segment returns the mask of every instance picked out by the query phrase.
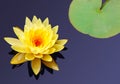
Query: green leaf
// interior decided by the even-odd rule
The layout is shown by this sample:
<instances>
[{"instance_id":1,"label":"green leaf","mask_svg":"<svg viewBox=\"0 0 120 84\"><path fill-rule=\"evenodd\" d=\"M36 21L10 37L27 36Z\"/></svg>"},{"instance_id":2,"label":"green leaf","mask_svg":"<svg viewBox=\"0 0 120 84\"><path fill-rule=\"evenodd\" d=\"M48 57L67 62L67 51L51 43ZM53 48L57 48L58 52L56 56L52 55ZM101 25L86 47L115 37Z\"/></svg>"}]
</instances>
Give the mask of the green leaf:
<instances>
[{"instance_id":1,"label":"green leaf","mask_svg":"<svg viewBox=\"0 0 120 84\"><path fill-rule=\"evenodd\" d=\"M113 36L119 33L120 33L120 0L106 0L105 4L102 4L102 0L73 0L70 5L69 12L69 18L71 23L76 29L82 33L87 34L93 37L98 38L108 38Z\"/></svg>"}]
</instances>

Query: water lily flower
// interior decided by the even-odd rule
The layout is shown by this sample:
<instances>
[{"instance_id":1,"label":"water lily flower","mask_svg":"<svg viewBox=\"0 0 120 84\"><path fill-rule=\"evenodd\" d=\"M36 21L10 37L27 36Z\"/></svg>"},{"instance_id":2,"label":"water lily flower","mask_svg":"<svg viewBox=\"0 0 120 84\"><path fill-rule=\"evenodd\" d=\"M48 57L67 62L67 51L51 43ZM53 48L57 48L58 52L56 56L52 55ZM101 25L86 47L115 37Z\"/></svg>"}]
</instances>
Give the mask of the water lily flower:
<instances>
[{"instance_id":1,"label":"water lily flower","mask_svg":"<svg viewBox=\"0 0 120 84\"><path fill-rule=\"evenodd\" d=\"M50 68L55 70L59 70L59 68L57 64L51 56L52 53L58 52L64 49L64 45L67 43L67 39L62 39L58 40L58 36L60 36L57 34L58 28L58 26L53 27L52 28L50 23L49 25L49 20L47 17L42 23L41 19L34 16L32 20L32 22L27 16L26 19L24 27L24 31L23 31L18 27L13 27L14 32L18 38L6 37L4 37L4 40L8 43L10 44L12 49L18 52L11 60L10 63L13 64L19 64L23 63L27 61L30 61L31 63L31 67L35 75L38 75L41 69L41 63L42 63L46 66Z\"/></svg>"}]
</instances>

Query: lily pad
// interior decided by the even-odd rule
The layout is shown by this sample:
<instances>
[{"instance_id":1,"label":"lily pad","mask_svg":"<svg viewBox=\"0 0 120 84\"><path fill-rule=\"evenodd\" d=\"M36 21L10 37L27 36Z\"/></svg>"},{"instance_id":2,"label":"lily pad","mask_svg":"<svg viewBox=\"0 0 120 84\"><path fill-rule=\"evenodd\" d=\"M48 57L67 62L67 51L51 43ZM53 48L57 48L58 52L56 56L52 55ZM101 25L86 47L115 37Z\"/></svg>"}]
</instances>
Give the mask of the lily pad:
<instances>
[{"instance_id":1,"label":"lily pad","mask_svg":"<svg viewBox=\"0 0 120 84\"><path fill-rule=\"evenodd\" d=\"M69 14L69 18L71 23L76 29L82 33L87 34L93 37L98 38L108 38L114 36L119 33L120 33L120 0L106 0L105 3L102 3L102 0L72 0L71 5L70 3Z\"/></svg>"}]
</instances>

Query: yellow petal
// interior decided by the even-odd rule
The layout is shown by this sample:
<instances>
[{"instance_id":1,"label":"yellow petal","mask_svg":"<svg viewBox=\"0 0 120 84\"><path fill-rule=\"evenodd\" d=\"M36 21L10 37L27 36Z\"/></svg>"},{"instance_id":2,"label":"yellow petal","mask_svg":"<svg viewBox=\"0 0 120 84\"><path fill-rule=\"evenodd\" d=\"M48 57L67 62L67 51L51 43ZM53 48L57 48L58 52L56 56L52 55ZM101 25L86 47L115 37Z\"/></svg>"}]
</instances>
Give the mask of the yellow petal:
<instances>
[{"instance_id":1,"label":"yellow petal","mask_svg":"<svg viewBox=\"0 0 120 84\"><path fill-rule=\"evenodd\" d=\"M30 51L35 54L37 54L41 52L42 50L42 48L36 47L30 47Z\"/></svg>"},{"instance_id":2,"label":"yellow petal","mask_svg":"<svg viewBox=\"0 0 120 84\"><path fill-rule=\"evenodd\" d=\"M56 52L60 51L65 48L64 47L63 45L62 45L56 44L52 47L56 49L55 53Z\"/></svg>"},{"instance_id":3,"label":"yellow petal","mask_svg":"<svg viewBox=\"0 0 120 84\"><path fill-rule=\"evenodd\" d=\"M41 59L45 61L51 62L52 61L52 57L51 56L46 54L47 55L44 55Z\"/></svg>"},{"instance_id":4,"label":"yellow petal","mask_svg":"<svg viewBox=\"0 0 120 84\"><path fill-rule=\"evenodd\" d=\"M33 16L32 22L34 26L34 28L41 28L39 27L43 26L42 22L40 18L36 19L38 18L35 16Z\"/></svg>"},{"instance_id":5,"label":"yellow petal","mask_svg":"<svg viewBox=\"0 0 120 84\"><path fill-rule=\"evenodd\" d=\"M35 54L34 56L37 58L42 58L43 56L43 54Z\"/></svg>"},{"instance_id":6,"label":"yellow petal","mask_svg":"<svg viewBox=\"0 0 120 84\"><path fill-rule=\"evenodd\" d=\"M27 16L26 18L25 25L29 26L33 23L31 21Z\"/></svg>"},{"instance_id":7,"label":"yellow petal","mask_svg":"<svg viewBox=\"0 0 120 84\"><path fill-rule=\"evenodd\" d=\"M58 25L52 28L52 29L54 33L57 33L58 32L58 28L59 26Z\"/></svg>"},{"instance_id":8,"label":"yellow petal","mask_svg":"<svg viewBox=\"0 0 120 84\"><path fill-rule=\"evenodd\" d=\"M58 34L54 34L52 38L52 40L56 40L55 41L57 40L59 35Z\"/></svg>"},{"instance_id":9,"label":"yellow petal","mask_svg":"<svg viewBox=\"0 0 120 84\"><path fill-rule=\"evenodd\" d=\"M50 62L42 61L42 63L48 67L58 71L59 69L59 68L55 61L53 60Z\"/></svg>"},{"instance_id":10,"label":"yellow petal","mask_svg":"<svg viewBox=\"0 0 120 84\"><path fill-rule=\"evenodd\" d=\"M31 60L32 60L36 57L32 54L30 53L28 53L25 55L25 59L30 61Z\"/></svg>"},{"instance_id":11,"label":"yellow petal","mask_svg":"<svg viewBox=\"0 0 120 84\"><path fill-rule=\"evenodd\" d=\"M41 60L39 59L34 59L33 61L32 59L31 66L33 71L36 76L40 71L41 67Z\"/></svg>"},{"instance_id":12,"label":"yellow petal","mask_svg":"<svg viewBox=\"0 0 120 84\"><path fill-rule=\"evenodd\" d=\"M50 30L52 35L53 32L51 28L51 25L49 23L47 26L46 24L46 28L50 33Z\"/></svg>"},{"instance_id":13,"label":"yellow petal","mask_svg":"<svg viewBox=\"0 0 120 84\"><path fill-rule=\"evenodd\" d=\"M56 49L55 48L51 48L43 52L43 54L50 54L54 53Z\"/></svg>"},{"instance_id":14,"label":"yellow petal","mask_svg":"<svg viewBox=\"0 0 120 84\"><path fill-rule=\"evenodd\" d=\"M19 39L22 39L24 35L23 31L18 27L13 27L14 32Z\"/></svg>"},{"instance_id":15,"label":"yellow petal","mask_svg":"<svg viewBox=\"0 0 120 84\"><path fill-rule=\"evenodd\" d=\"M56 41L55 40L51 40L51 41L48 45L49 49L50 48L54 45Z\"/></svg>"},{"instance_id":16,"label":"yellow petal","mask_svg":"<svg viewBox=\"0 0 120 84\"><path fill-rule=\"evenodd\" d=\"M55 52L56 49L54 48L50 48L47 54L51 54Z\"/></svg>"},{"instance_id":17,"label":"yellow petal","mask_svg":"<svg viewBox=\"0 0 120 84\"><path fill-rule=\"evenodd\" d=\"M15 45L19 46L24 45L20 42L21 41L15 38L9 37L5 37L4 40L11 45Z\"/></svg>"},{"instance_id":18,"label":"yellow petal","mask_svg":"<svg viewBox=\"0 0 120 84\"><path fill-rule=\"evenodd\" d=\"M56 44L62 45L65 45L66 44L68 40L67 39L63 39L62 40L58 40L57 39Z\"/></svg>"},{"instance_id":19,"label":"yellow petal","mask_svg":"<svg viewBox=\"0 0 120 84\"><path fill-rule=\"evenodd\" d=\"M47 17L43 22L44 26L50 25L49 24L49 19Z\"/></svg>"},{"instance_id":20,"label":"yellow petal","mask_svg":"<svg viewBox=\"0 0 120 84\"><path fill-rule=\"evenodd\" d=\"M39 17L38 22L39 26L41 26L42 21Z\"/></svg>"},{"instance_id":21,"label":"yellow petal","mask_svg":"<svg viewBox=\"0 0 120 84\"><path fill-rule=\"evenodd\" d=\"M35 16L33 16L32 23L36 23L37 21L37 17Z\"/></svg>"},{"instance_id":22,"label":"yellow petal","mask_svg":"<svg viewBox=\"0 0 120 84\"><path fill-rule=\"evenodd\" d=\"M23 53L30 53L26 51L25 47L21 46L11 46L12 49L18 52Z\"/></svg>"},{"instance_id":23,"label":"yellow petal","mask_svg":"<svg viewBox=\"0 0 120 84\"><path fill-rule=\"evenodd\" d=\"M19 64L23 63L27 61L25 58L25 54L21 53L18 53L11 59L10 63L13 64Z\"/></svg>"},{"instance_id":24,"label":"yellow petal","mask_svg":"<svg viewBox=\"0 0 120 84\"><path fill-rule=\"evenodd\" d=\"M24 27L24 32L25 32L29 31L32 27L33 26L31 21L27 16L26 19Z\"/></svg>"}]
</instances>

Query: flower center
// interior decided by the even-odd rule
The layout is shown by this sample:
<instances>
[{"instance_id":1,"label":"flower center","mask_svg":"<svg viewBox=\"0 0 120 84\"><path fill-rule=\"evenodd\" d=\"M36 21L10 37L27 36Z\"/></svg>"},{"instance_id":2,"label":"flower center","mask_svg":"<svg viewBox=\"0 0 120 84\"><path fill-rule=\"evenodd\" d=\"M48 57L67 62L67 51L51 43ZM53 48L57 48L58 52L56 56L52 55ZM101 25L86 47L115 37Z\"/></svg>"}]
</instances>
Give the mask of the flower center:
<instances>
[{"instance_id":1,"label":"flower center","mask_svg":"<svg viewBox=\"0 0 120 84\"><path fill-rule=\"evenodd\" d=\"M33 40L33 44L37 47L41 45L42 41L42 39L40 38L34 38Z\"/></svg>"}]
</instances>

